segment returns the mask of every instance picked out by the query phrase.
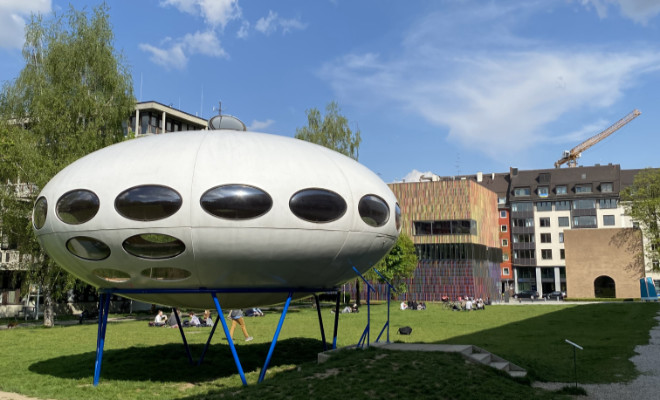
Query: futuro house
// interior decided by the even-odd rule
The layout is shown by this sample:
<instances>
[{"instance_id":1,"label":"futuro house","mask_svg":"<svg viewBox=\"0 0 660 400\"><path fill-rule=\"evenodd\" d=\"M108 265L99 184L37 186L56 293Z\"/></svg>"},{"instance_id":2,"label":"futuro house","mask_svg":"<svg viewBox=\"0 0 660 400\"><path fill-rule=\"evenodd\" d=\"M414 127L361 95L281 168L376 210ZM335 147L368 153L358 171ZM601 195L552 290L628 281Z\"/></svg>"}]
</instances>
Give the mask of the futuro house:
<instances>
[{"instance_id":1,"label":"futuro house","mask_svg":"<svg viewBox=\"0 0 660 400\"><path fill-rule=\"evenodd\" d=\"M43 189L36 201L33 213L34 230L44 250L65 269L97 288L176 289L215 288L332 288L354 277L353 265L363 273L388 252L395 242L400 231L400 211L394 195L378 176L354 160L326 148L288 137L232 130L207 130L154 135L113 145L81 158L58 173ZM148 293L129 295L136 300L172 306L206 308L214 306L209 294ZM286 299L287 293L220 293L218 297L224 307L235 308L279 303Z\"/></svg>"}]
</instances>

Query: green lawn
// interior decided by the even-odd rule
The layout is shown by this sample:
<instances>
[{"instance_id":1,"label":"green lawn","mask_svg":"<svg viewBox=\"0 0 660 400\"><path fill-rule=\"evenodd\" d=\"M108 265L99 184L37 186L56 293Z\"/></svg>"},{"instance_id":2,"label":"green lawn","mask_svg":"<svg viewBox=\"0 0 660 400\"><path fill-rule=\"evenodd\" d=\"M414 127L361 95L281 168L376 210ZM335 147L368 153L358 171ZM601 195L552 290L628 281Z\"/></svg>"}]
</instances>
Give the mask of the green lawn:
<instances>
[{"instance_id":1,"label":"green lawn","mask_svg":"<svg viewBox=\"0 0 660 400\"><path fill-rule=\"evenodd\" d=\"M255 340L245 344L239 329L235 334L237 349L250 386L243 389L222 330L217 331L203 365L189 366L178 330L148 327L146 321L117 322L108 325L100 386L92 387L97 326L93 324L65 326L53 328L23 328L0 331L0 389L48 399L164 399L177 398L192 399L229 397L239 393L241 398L320 398L347 396L358 398L523 398L561 398L560 394L544 392L489 368L466 362L457 355L397 352L377 350L343 352L324 364L316 365L316 357L322 346L316 311L306 307L289 311L264 384L255 385L280 315L272 312L263 317L246 319L248 330ZM564 340L569 339L585 347L578 354L579 381L583 383L605 383L631 380L638 374L629 360L637 344L648 344L648 332L656 322L653 318L660 310L656 303L618 303L612 304L513 306L491 306L484 311L452 312L431 303L426 311L400 311L392 308L390 341L474 344L528 369L530 379L573 382L573 350ZM356 344L366 325L366 306L360 314L340 314L338 347ZM200 355L211 328L187 328L186 333L195 359ZM372 306L371 341L375 339L385 322L386 306ZM328 342L332 340L333 315L325 307L322 312ZM410 325L414 332L409 336L398 335L395 328Z\"/></svg>"}]
</instances>

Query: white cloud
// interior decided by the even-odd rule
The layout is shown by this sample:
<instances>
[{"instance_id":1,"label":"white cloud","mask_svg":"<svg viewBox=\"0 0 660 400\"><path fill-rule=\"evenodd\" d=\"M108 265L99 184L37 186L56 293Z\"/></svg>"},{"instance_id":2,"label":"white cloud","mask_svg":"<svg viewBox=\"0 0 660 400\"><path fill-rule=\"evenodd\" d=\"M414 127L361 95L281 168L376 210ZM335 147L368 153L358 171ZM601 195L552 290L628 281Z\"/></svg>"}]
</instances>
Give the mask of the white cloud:
<instances>
[{"instance_id":1,"label":"white cloud","mask_svg":"<svg viewBox=\"0 0 660 400\"><path fill-rule=\"evenodd\" d=\"M374 53L350 54L324 65L320 71L321 77L327 80L342 101L375 108L394 105L409 113L416 114L431 124L446 129L448 139L466 147L477 148L494 159L535 145L569 137L557 137L548 129L549 124L576 110L604 108L613 105L643 74L660 69L660 52L653 50L607 51L595 48L563 47L559 49L529 40L519 40L512 33L512 25L503 24L508 12L490 12L481 8L475 12L481 15L479 23L468 24L461 30L461 22L469 19L465 10L443 16L443 20L449 20L456 30L430 29L433 25L437 26L438 15L429 15L426 20L418 22L391 58ZM486 37L487 46L477 47L468 42ZM477 33L470 29L478 24Z\"/></svg>"},{"instance_id":2,"label":"white cloud","mask_svg":"<svg viewBox=\"0 0 660 400\"><path fill-rule=\"evenodd\" d=\"M241 25L241 26L237 32L236 36L241 39L246 39L249 35L249 30L250 26L249 22L245 21L243 21Z\"/></svg>"},{"instance_id":3,"label":"white cloud","mask_svg":"<svg viewBox=\"0 0 660 400\"><path fill-rule=\"evenodd\" d=\"M415 169L414 169L406 175L403 179L404 182L417 182L421 181L421 177L423 176L427 178L430 178L436 176L433 172L429 171L425 172L421 172Z\"/></svg>"},{"instance_id":4,"label":"white cloud","mask_svg":"<svg viewBox=\"0 0 660 400\"><path fill-rule=\"evenodd\" d=\"M269 9L269 13L267 17L263 17L258 20L255 26L256 30L264 34L268 35L272 33L277 29L276 22L278 17L276 13Z\"/></svg>"},{"instance_id":5,"label":"white cloud","mask_svg":"<svg viewBox=\"0 0 660 400\"><path fill-rule=\"evenodd\" d=\"M175 40L166 37L161 48L148 44L140 44L139 48L144 51L151 54L150 59L155 63L170 69L182 70L186 67L189 57L196 54L200 54L213 57L219 57L224 58L228 57L219 40L213 31L197 32L191 34L187 34L182 38Z\"/></svg>"},{"instance_id":6,"label":"white cloud","mask_svg":"<svg viewBox=\"0 0 660 400\"><path fill-rule=\"evenodd\" d=\"M255 30L264 34L269 35L275 32L279 29L281 29L283 34L289 33L293 30L305 30L308 25L295 18L287 19L280 18L276 12L269 10L268 16L260 18L255 25Z\"/></svg>"},{"instance_id":7,"label":"white cloud","mask_svg":"<svg viewBox=\"0 0 660 400\"><path fill-rule=\"evenodd\" d=\"M248 131L252 131L259 132L264 130L271 126L275 121L271 119L269 119L265 121L261 121L253 120L252 122L248 127Z\"/></svg>"},{"instance_id":8,"label":"white cloud","mask_svg":"<svg viewBox=\"0 0 660 400\"><path fill-rule=\"evenodd\" d=\"M611 5L617 6L620 8L622 15L634 21L644 25L651 19L660 14L660 3L656 0L582 0L582 4L588 7L593 6L600 18L607 18L608 14L608 10Z\"/></svg>"},{"instance_id":9,"label":"white cloud","mask_svg":"<svg viewBox=\"0 0 660 400\"><path fill-rule=\"evenodd\" d=\"M160 5L167 6L173 6L181 11L189 14L202 16L207 24L213 27L219 26L224 29L228 22L241 17L242 12L238 4L238 0L163 0Z\"/></svg>"},{"instance_id":10,"label":"white cloud","mask_svg":"<svg viewBox=\"0 0 660 400\"><path fill-rule=\"evenodd\" d=\"M41 13L43 14L51 12L51 0L2 0L0 3L0 47L7 48L21 48L24 42L24 30L26 21L32 13Z\"/></svg>"}]
</instances>

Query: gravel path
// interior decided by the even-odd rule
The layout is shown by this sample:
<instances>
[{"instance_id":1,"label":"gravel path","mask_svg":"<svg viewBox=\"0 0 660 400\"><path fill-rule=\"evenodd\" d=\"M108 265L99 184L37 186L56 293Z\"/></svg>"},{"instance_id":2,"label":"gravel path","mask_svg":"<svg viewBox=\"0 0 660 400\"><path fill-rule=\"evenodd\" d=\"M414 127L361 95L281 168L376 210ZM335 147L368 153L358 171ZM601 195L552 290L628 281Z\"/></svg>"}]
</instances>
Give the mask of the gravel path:
<instances>
[{"instance_id":1,"label":"gravel path","mask_svg":"<svg viewBox=\"0 0 660 400\"><path fill-rule=\"evenodd\" d=\"M644 345L636 346L635 351L637 354L630 359L634 364L640 374L634 381L627 383L599 384L579 384L579 386L585 389L588 395L586 398L581 396L577 398L582 399L609 400L634 399L655 399L660 398L660 313L655 318L658 323L650 332L650 339L648 345ZM558 383L536 382L533 386L544 388L550 390L558 390L565 386L571 386L575 383Z\"/></svg>"}]
</instances>

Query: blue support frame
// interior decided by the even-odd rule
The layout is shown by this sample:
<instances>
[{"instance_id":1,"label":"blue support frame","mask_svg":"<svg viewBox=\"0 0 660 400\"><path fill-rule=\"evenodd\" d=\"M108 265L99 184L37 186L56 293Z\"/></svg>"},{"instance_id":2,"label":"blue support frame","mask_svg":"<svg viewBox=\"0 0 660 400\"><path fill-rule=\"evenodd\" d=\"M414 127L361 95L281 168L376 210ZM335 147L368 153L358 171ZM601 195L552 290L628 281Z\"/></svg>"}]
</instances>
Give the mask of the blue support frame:
<instances>
[{"instance_id":1,"label":"blue support frame","mask_svg":"<svg viewBox=\"0 0 660 400\"><path fill-rule=\"evenodd\" d=\"M386 343L390 343L389 337L390 317L390 308L391 290L394 290L396 293L396 290L391 284L378 270L374 268L374 270L380 277L388 286L387 299L387 320L375 342L378 343L385 329L387 328L387 339Z\"/></svg>"},{"instance_id":2,"label":"blue support frame","mask_svg":"<svg viewBox=\"0 0 660 400\"><path fill-rule=\"evenodd\" d=\"M363 347L365 342L364 342L366 337L366 344L368 348L370 344L370 295L371 291L375 292L375 290L372 286L355 267L352 267L355 272L362 280L368 288L367 293L367 307L368 313L367 320L367 324L360 339L355 347Z\"/></svg>"},{"instance_id":3,"label":"blue support frame","mask_svg":"<svg viewBox=\"0 0 660 400\"><path fill-rule=\"evenodd\" d=\"M200 365L204 358L218 323L221 322L227 340L238 371L244 386L247 386L246 378L232 339L229 333L229 329L223 316L223 312L217 297L217 293L288 293L287 299L268 353L264 366L261 371L258 382L263 381L291 301L295 292L311 293L335 291L339 294L339 288L226 288L170 289L113 289L99 289L99 314L96 358L93 385L97 386L99 382L110 301L110 296L114 294L196 294L207 293L211 295L218 313L218 317L212 329L197 365ZM190 364L194 364L178 313L175 307L174 312ZM333 344L333 348L336 348L339 300L337 295L337 311L335 315L335 324ZM324 331L321 336L324 338ZM326 344L324 339L324 348Z\"/></svg>"}]
</instances>

